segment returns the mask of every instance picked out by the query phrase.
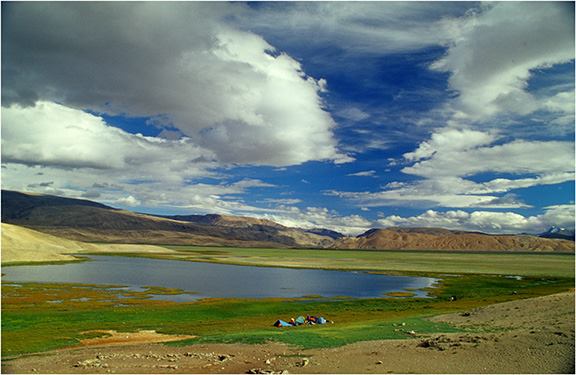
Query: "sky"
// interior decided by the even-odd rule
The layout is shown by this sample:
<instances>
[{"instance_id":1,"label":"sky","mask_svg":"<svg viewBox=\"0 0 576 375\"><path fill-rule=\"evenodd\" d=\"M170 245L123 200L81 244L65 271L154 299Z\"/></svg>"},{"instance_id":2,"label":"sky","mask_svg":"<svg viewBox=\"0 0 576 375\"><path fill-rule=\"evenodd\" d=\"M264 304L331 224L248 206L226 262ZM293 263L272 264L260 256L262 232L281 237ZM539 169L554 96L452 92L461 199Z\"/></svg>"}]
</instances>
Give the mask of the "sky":
<instances>
[{"instance_id":1,"label":"sky","mask_svg":"<svg viewBox=\"0 0 576 375\"><path fill-rule=\"evenodd\" d=\"M495 233L541 233L553 225L574 228L575 97L574 2L415 2L2 2L2 91L1 126L2 188L88 199L132 211L156 214L220 214L258 217L301 228L327 228L354 235L375 227L439 227Z\"/></svg>"}]
</instances>

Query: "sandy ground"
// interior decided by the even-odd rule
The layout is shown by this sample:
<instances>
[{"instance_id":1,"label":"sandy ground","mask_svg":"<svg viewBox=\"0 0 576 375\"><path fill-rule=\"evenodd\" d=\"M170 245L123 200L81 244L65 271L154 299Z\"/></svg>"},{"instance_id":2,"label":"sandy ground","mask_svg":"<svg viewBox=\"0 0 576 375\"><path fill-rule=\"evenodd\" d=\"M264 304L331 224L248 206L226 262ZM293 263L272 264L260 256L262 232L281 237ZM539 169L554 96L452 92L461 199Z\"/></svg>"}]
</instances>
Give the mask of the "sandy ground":
<instances>
[{"instance_id":1,"label":"sandy ground","mask_svg":"<svg viewBox=\"0 0 576 375\"><path fill-rule=\"evenodd\" d=\"M139 252L140 253L173 253L173 251L162 247L150 245L116 244L92 244L65 239L19 226L3 223L1 223L1 230L2 234L1 239L1 258L2 264L7 264L19 262L42 262L65 261L74 261L80 259L70 254L85 253L105 253L109 252L120 253L124 252L129 253Z\"/></svg>"},{"instance_id":2,"label":"sandy ground","mask_svg":"<svg viewBox=\"0 0 576 375\"><path fill-rule=\"evenodd\" d=\"M80 347L100 347L121 346L139 344L144 344L152 342L156 343L177 341L194 338L197 336L181 335L169 335L157 333L155 330L143 330L138 332L124 333L113 330L99 330L95 331L87 331L83 333L100 333L106 334L101 337L91 338L80 340Z\"/></svg>"},{"instance_id":3,"label":"sandy ground","mask_svg":"<svg viewBox=\"0 0 576 375\"><path fill-rule=\"evenodd\" d=\"M97 347L87 346L4 360L2 367L3 373L574 373L574 292L498 304L461 313L436 317L434 320L446 321L463 328L474 329L474 332L440 335L416 336L411 339L362 342L338 348L305 350L280 344L250 345L217 344L171 347L156 343L126 342L121 345L108 346L101 341ZM149 331L151 342L159 338Z\"/></svg>"}]
</instances>

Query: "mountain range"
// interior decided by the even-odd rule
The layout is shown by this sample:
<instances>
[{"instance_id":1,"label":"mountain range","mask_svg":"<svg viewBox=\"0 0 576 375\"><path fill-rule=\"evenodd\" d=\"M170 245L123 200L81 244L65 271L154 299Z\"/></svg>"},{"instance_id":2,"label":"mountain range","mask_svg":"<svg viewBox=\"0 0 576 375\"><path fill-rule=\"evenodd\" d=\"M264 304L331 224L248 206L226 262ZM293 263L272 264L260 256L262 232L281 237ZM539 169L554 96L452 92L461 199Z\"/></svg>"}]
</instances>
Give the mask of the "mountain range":
<instances>
[{"instance_id":1,"label":"mountain range","mask_svg":"<svg viewBox=\"0 0 576 375\"><path fill-rule=\"evenodd\" d=\"M20 226L70 240L89 242L152 244L179 244L217 246L294 248L332 248L382 250L397 249L433 250L554 251L574 251L573 232L571 238L566 236L567 231L556 230L547 232L541 237L530 235L497 235L475 232L458 231L439 228L396 228L372 229L357 237L350 237L331 230L319 228L307 230L287 227L266 219L211 214L205 215L186 215L158 216L122 210L87 200L2 190L1 202L2 212L2 222Z\"/></svg>"}]
</instances>

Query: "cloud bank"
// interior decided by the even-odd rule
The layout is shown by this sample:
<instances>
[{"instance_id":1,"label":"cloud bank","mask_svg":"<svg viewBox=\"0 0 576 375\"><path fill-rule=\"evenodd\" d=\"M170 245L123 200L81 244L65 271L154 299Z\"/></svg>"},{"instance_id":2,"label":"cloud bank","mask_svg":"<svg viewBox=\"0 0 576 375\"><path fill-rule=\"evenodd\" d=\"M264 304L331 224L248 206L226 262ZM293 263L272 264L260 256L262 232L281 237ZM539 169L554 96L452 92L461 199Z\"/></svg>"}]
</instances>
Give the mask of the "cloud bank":
<instances>
[{"instance_id":1,"label":"cloud bank","mask_svg":"<svg viewBox=\"0 0 576 375\"><path fill-rule=\"evenodd\" d=\"M403 226L416 227L441 227L449 229L460 229L493 233L542 233L553 225L569 228L574 228L574 207L570 205L559 205L545 208L545 214L533 216L525 216L512 212L475 211L471 213L459 210L441 212L433 210L429 210L420 215L409 217L403 217L395 215L382 217L377 223L385 227Z\"/></svg>"},{"instance_id":2,"label":"cloud bank","mask_svg":"<svg viewBox=\"0 0 576 375\"><path fill-rule=\"evenodd\" d=\"M469 12L467 16L452 21L451 34L446 55L431 65L432 69L450 73L449 86L459 94L449 105L456 121L477 121L484 120L499 114L525 115L540 109L562 111L567 107L555 107L549 103L549 99L540 100L529 92L528 86L533 70L571 61L574 57L574 4L561 2L497 2L484 4L479 11ZM571 90L558 95L569 96L574 103L574 92Z\"/></svg>"},{"instance_id":3,"label":"cloud bank","mask_svg":"<svg viewBox=\"0 0 576 375\"><path fill-rule=\"evenodd\" d=\"M431 139L420 144L415 151L404 154L404 162L413 164L402 169L403 173L417 177L417 180L410 182L389 182L380 192L352 192L330 191L327 194L341 197L352 201L360 206L369 207L400 205L408 205L414 207L441 207L464 208L470 207L499 208L520 208L528 206L518 200L514 194L500 195L519 188L556 184L574 180L574 143L565 141L517 141L501 144L494 144L499 138L493 134L483 133L478 131L446 129L432 135ZM499 177L483 182L474 181L474 177L484 173L497 174L511 174L510 178Z\"/></svg>"},{"instance_id":4,"label":"cloud bank","mask_svg":"<svg viewBox=\"0 0 576 375\"><path fill-rule=\"evenodd\" d=\"M299 164L311 160L351 161L349 157L339 152L332 131L336 123L323 108L321 93L324 89L324 81L307 76L298 61L276 49L259 35L234 28L225 19L244 10L242 4L162 3L138 3L12 3L5 7L4 34L10 37L10 43L3 43L3 62L2 100L4 107L11 104L32 105L39 100L57 102L73 108L127 116L147 116L155 118L156 126L172 125L197 145L211 151L220 162L279 166Z\"/></svg>"}]
</instances>

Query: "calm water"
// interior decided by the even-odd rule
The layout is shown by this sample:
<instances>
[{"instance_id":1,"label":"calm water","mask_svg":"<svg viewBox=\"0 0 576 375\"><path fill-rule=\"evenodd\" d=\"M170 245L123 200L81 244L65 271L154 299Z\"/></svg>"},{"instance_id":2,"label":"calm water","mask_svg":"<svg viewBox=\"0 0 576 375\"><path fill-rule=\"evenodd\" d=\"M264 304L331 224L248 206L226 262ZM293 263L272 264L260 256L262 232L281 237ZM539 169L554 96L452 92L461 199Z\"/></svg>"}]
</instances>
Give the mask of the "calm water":
<instances>
[{"instance_id":1,"label":"calm water","mask_svg":"<svg viewBox=\"0 0 576 375\"><path fill-rule=\"evenodd\" d=\"M344 296L360 298L380 297L389 292L430 287L438 280L433 278L379 275L357 272L241 266L166 260L109 256L89 256L91 261L58 265L47 265L3 267L4 281L21 282L47 282L103 284L121 284L137 290L145 286L156 286L181 289L196 293L192 295L168 296L158 296L158 298L182 301L207 297L236 297L255 298L278 297L300 297L310 295L319 295L323 297L331 297ZM421 297L427 296L424 291L417 290L412 292Z\"/></svg>"}]
</instances>

